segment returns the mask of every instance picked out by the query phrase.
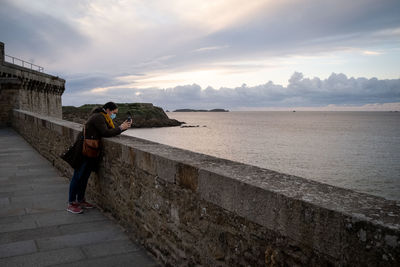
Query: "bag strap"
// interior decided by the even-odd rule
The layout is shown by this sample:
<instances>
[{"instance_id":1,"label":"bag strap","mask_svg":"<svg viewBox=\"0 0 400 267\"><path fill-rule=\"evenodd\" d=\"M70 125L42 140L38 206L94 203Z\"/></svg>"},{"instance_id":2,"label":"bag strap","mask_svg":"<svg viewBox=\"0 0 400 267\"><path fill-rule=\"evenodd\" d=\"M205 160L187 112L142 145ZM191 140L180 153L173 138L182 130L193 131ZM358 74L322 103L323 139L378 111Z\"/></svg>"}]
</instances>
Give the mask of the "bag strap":
<instances>
[{"instance_id":1,"label":"bag strap","mask_svg":"<svg viewBox=\"0 0 400 267\"><path fill-rule=\"evenodd\" d=\"M85 133L86 125L84 125L83 134L83 138L85 141L85 136L86 134Z\"/></svg>"}]
</instances>

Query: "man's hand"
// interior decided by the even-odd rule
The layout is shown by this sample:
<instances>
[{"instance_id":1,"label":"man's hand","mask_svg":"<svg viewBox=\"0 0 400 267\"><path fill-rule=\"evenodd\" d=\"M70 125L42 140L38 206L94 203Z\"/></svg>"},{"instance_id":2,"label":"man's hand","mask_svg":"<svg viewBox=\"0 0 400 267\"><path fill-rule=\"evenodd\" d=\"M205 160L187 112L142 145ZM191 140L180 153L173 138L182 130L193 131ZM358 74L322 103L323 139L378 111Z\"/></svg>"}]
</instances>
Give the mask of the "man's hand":
<instances>
[{"instance_id":1,"label":"man's hand","mask_svg":"<svg viewBox=\"0 0 400 267\"><path fill-rule=\"evenodd\" d=\"M119 126L121 130L125 130L131 127L132 121L125 121Z\"/></svg>"}]
</instances>

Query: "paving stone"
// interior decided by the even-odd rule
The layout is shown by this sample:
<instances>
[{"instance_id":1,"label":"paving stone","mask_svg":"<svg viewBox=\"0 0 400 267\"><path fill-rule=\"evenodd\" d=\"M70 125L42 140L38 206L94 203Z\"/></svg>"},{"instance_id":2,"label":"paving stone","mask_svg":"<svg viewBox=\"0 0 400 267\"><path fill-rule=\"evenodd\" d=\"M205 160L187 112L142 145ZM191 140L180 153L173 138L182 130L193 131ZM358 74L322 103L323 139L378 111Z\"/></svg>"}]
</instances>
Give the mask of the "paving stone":
<instances>
[{"instance_id":1,"label":"paving stone","mask_svg":"<svg viewBox=\"0 0 400 267\"><path fill-rule=\"evenodd\" d=\"M25 208L3 208L1 209L0 210L0 217L14 216L25 215L26 213Z\"/></svg>"},{"instance_id":2,"label":"paving stone","mask_svg":"<svg viewBox=\"0 0 400 267\"><path fill-rule=\"evenodd\" d=\"M15 177L16 175L17 170L14 168L1 168L1 170L0 177L10 179L10 177Z\"/></svg>"},{"instance_id":3,"label":"paving stone","mask_svg":"<svg viewBox=\"0 0 400 267\"><path fill-rule=\"evenodd\" d=\"M63 177L51 177L49 178L37 178L33 180L32 181L32 187L34 190L45 189L68 188L67 189L69 188L69 181L68 181Z\"/></svg>"},{"instance_id":4,"label":"paving stone","mask_svg":"<svg viewBox=\"0 0 400 267\"><path fill-rule=\"evenodd\" d=\"M28 240L26 241L22 241L5 244L0 245L0 258L2 258L32 253L37 251L37 249L34 241L32 240Z\"/></svg>"},{"instance_id":5,"label":"paving stone","mask_svg":"<svg viewBox=\"0 0 400 267\"><path fill-rule=\"evenodd\" d=\"M9 197L14 196L14 192L0 192L0 198L7 197Z\"/></svg>"},{"instance_id":6,"label":"paving stone","mask_svg":"<svg viewBox=\"0 0 400 267\"><path fill-rule=\"evenodd\" d=\"M11 223L7 224L1 224L0 227L0 233L6 232L17 231L26 229L30 229L37 228L35 221L31 220L23 220L25 221Z\"/></svg>"},{"instance_id":7,"label":"paving stone","mask_svg":"<svg viewBox=\"0 0 400 267\"><path fill-rule=\"evenodd\" d=\"M149 256L140 251L137 252L129 253L130 254L114 255L100 258L85 260L77 262L74 262L70 264L56 265L59 267L65 267L69 266L80 267L107 267L111 266L116 267L120 266L123 267L127 266L134 267L147 267L160 266L152 260Z\"/></svg>"},{"instance_id":8,"label":"paving stone","mask_svg":"<svg viewBox=\"0 0 400 267\"><path fill-rule=\"evenodd\" d=\"M65 249L57 250L35 253L31 254L5 258L0 259L0 266L17 266L21 267L28 266L49 266L57 264L67 263L74 262L84 259L85 257L81 249L77 248L67 248ZM70 263L65 266L72 266Z\"/></svg>"},{"instance_id":9,"label":"paving stone","mask_svg":"<svg viewBox=\"0 0 400 267\"><path fill-rule=\"evenodd\" d=\"M48 213L61 211L65 211L66 206L65 202L64 205L56 205L56 207L46 207L46 208L39 206L28 207L24 208L26 212L26 214L30 214L31 215L35 214Z\"/></svg>"},{"instance_id":10,"label":"paving stone","mask_svg":"<svg viewBox=\"0 0 400 267\"><path fill-rule=\"evenodd\" d=\"M23 183L27 183L28 182L33 186L37 185L38 186L50 186L60 184L65 184L67 183L65 178L60 177L59 175L43 176L34 176L30 174L26 174L28 175L21 175L13 177L8 177L8 180L4 180L3 184L7 182L17 184Z\"/></svg>"},{"instance_id":11,"label":"paving stone","mask_svg":"<svg viewBox=\"0 0 400 267\"><path fill-rule=\"evenodd\" d=\"M0 199L0 208L2 208L9 205L10 203L9 197L3 197L1 198Z\"/></svg>"},{"instance_id":12,"label":"paving stone","mask_svg":"<svg viewBox=\"0 0 400 267\"><path fill-rule=\"evenodd\" d=\"M0 235L0 244L12 243L15 242L29 240L33 240L41 238L56 236L62 235L61 230L60 232L59 226L50 226L52 227L48 227L29 229L21 230L2 233Z\"/></svg>"},{"instance_id":13,"label":"paving stone","mask_svg":"<svg viewBox=\"0 0 400 267\"><path fill-rule=\"evenodd\" d=\"M8 203L15 205L24 205L27 207L32 207L33 204L37 203L41 203L46 204L46 202L59 202L60 199L64 203L66 203L67 196L67 192L58 192L56 193L52 193L33 195L23 196L19 196L11 197L11 201Z\"/></svg>"},{"instance_id":14,"label":"paving stone","mask_svg":"<svg viewBox=\"0 0 400 267\"><path fill-rule=\"evenodd\" d=\"M89 245L85 245L82 249L86 255L90 258L94 258L107 256L119 254L123 254L127 253L141 250L141 247L133 243L129 240L119 240L117 241L112 241L95 244Z\"/></svg>"},{"instance_id":15,"label":"paving stone","mask_svg":"<svg viewBox=\"0 0 400 267\"><path fill-rule=\"evenodd\" d=\"M73 214L64 210L50 213L38 214L33 214L39 227L57 225L62 225L74 223L92 222L97 221L105 220L104 215L100 212L96 210L92 210L86 211L82 214ZM65 209L67 206L65 204Z\"/></svg>"},{"instance_id":16,"label":"paving stone","mask_svg":"<svg viewBox=\"0 0 400 267\"><path fill-rule=\"evenodd\" d=\"M78 223L63 225L59 225L58 227L59 231L63 234L80 233L96 231L99 231L109 229L120 229L120 226L117 225L113 222L104 217L102 221Z\"/></svg>"},{"instance_id":17,"label":"paving stone","mask_svg":"<svg viewBox=\"0 0 400 267\"><path fill-rule=\"evenodd\" d=\"M0 226L6 224L14 223L17 222L21 222L21 217L19 216L9 216L7 217L0 217Z\"/></svg>"},{"instance_id":18,"label":"paving stone","mask_svg":"<svg viewBox=\"0 0 400 267\"><path fill-rule=\"evenodd\" d=\"M99 231L109 229L120 229L117 225L111 221L104 218L104 221L100 221L85 223L78 223L66 225L57 225L46 227L41 227L33 229L29 229L2 233L0 235L0 244L10 243L20 241L29 240L33 240L66 235L73 233L83 233L88 232Z\"/></svg>"},{"instance_id":19,"label":"paving stone","mask_svg":"<svg viewBox=\"0 0 400 267\"><path fill-rule=\"evenodd\" d=\"M7 162L0 162L0 168L3 169L10 168L17 169L17 167L15 163Z\"/></svg>"},{"instance_id":20,"label":"paving stone","mask_svg":"<svg viewBox=\"0 0 400 267\"><path fill-rule=\"evenodd\" d=\"M30 184L25 184L21 185L13 183L8 183L0 186L0 192L14 192L21 191L32 190L32 186L31 188Z\"/></svg>"},{"instance_id":21,"label":"paving stone","mask_svg":"<svg viewBox=\"0 0 400 267\"><path fill-rule=\"evenodd\" d=\"M19 197L15 197L11 198L11 201L8 207L13 208L29 208L33 209L37 208L46 209L49 211L65 210L66 205L67 201L67 197L63 194L57 194L59 195L46 196L38 198L36 195L31 196Z\"/></svg>"},{"instance_id":22,"label":"paving stone","mask_svg":"<svg viewBox=\"0 0 400 267\"><path fill-rule=\"evenodd\" d=\"M34 170L32 169L22 170L18 170L14 173L17 177L22 176L26 176L30 175L38 177L56 177L59 175L57 171L48 170L48 168L44 169L38 169Z\"/></svg>"},{"instance_id":23,"label":"paving stone","mask_svg":"<svg viewBox=\"0 0 400 267\"><path fill-rule=\"evenodd\" d=\"M45 194L50 192L53 194L63 194L65 199L68 195L68 187L62 186L56 187L55 185L55 187L51 189L46 187L43 188L39 187L34 188L36 189L22 191L12 192L12 195L9 196L13 197L25 196L40 195ZM10 192L4 192L5 195L7 193L10 194ZM1 197L1 192L0 195Z\"/></svg>"},{"instance_id":24,"label":"paving stone","mask_svg":"<svg viewBox=\"0 0 400 267\"><path fill-rule=\"evenodd\" d=\"M128 238L121 230L111 229L112 230L107 230L91 232L75 234L71 234L49 238L39 239L37 241L38 246L41 251L70 247L79 246L83 245L115 240L127 240Z\"/></svg>"}]
</instances>

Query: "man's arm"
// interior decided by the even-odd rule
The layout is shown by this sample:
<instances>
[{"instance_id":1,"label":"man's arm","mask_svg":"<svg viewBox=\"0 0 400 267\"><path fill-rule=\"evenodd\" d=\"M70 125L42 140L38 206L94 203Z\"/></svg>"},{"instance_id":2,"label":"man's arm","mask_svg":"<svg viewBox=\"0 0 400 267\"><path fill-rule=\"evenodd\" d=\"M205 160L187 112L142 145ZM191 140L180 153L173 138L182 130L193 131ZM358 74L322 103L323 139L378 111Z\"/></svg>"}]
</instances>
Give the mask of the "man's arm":
<instances>
[{"instance_id":1,"label":"man's arm","mask_svg":"<svg viewBox=\"0 0 400 267\"><path fill-rule=\"evenodd\" d=\"M117 135L121 133L123 131L119 128L121 127L118 127L111 129L108 128L104 117L100 114L99 115L99 116L94 117L93 120L93 125L99 133L100 133L101 137L112 137Z\"/></svg>"}]
</instances>

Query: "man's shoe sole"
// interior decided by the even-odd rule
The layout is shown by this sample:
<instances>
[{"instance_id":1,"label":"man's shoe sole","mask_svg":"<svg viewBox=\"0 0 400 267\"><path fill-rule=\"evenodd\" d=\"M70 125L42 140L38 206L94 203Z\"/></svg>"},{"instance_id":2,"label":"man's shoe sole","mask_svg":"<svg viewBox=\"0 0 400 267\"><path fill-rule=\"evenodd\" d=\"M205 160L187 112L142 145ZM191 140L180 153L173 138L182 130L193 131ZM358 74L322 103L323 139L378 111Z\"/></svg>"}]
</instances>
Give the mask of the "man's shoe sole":
<instances>
[{"instance_id":1,"label":"man's shoe sole","mask_svg":"<svg viewBox=\"0 0 400 267\"><path fill-rule=\"evenodd\" d=\"M81 212L76 212L71 210L67 208L66 210L69 212L70 212L74 214L79 214L83 213L83 210L79 211Z\"/></svg>"}]
</instances>

